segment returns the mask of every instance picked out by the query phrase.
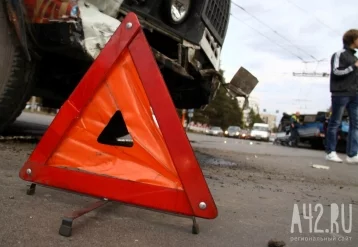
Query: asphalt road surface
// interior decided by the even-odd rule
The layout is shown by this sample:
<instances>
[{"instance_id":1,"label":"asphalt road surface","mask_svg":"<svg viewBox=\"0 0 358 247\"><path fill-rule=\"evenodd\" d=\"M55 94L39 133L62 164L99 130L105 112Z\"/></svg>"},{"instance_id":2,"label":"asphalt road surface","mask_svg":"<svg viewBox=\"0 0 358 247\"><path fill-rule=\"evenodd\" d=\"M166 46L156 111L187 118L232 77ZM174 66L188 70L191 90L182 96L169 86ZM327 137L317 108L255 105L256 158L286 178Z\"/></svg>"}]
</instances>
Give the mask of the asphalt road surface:
<instances>
[{"instance_id":1,"label":"asphalt road surface","mask_svg":"<svg viewBox=\"0 0 358 247\"><path fill-rule=\"evenodd\" d=\"M76 220L71 238L60 237L58 231L63 213L80 208L95 199L38 186L35 196L26 195L26 183L18 178L18 171L37 144L33 142L4 139L0 142L0 195L1 199L0 216L0 246L17 246L36 247L47 246L174 246L240 246L247 247L266 246L270 238L285 242L287 246L358 246L358 165L328 163L324 161L322 152L306 149L299 149L277 146L268 143L254 142L192 134L188 135L219 210L219 216L213 220L198 219L201 231L199 235L191 235L191 220L142 209L135 208L116 203L111 203ZM27 135L32 132L37 135L46 130L46 126L51 122L52 117L38 114L24 113L12 128L8 129L7 135ZM344 205L344 217L340 207L337 221L340 232L331 230L331 214L336 213L336 206L331 204ZM312 168L316 164L328 169ZM294 232L291 233L292 219L294 219ZM299 220L301 221L302 233L299 233ZM350 219L352 223L351 231L349 227ZM295 205L298 211L293 214ZM352 214L348 211L351 204ZM343 232L342 223L346 226ZM312 222L308 219L311 214ZM323 233L316 232L323 229Z\"/></svg>"}]
</instances>

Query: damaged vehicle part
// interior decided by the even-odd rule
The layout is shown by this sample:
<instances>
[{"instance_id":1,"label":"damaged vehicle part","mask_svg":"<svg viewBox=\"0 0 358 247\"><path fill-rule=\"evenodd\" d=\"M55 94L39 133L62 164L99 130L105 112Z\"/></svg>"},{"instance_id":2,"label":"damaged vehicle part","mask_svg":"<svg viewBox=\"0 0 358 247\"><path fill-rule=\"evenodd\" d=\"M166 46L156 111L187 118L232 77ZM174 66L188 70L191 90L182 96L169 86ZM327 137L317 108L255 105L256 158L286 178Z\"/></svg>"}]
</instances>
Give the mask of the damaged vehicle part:
<instances>
[{"instance_id":1,"label":"damaged vehicle part","mask_svg":"<svg viewBox=\"0 0 358 247\"><path fill-rule=\"evenodd\" d=\"M229 93L233 97L244 97L245 99L243 107L243 109L247 109L249 105L249 97L251 93L258 83L259 82L257 78L253 75L246 69L244 67L240 67L232 79L229 84L224 84L224 86Z\"/></svg>"},{"instance_id":2,"label":"damaged vehicle part","mask_svg":"<svg viewBox=\"0 0 358 247\"><path fill-rule=\"evenodd\" d=\"M251 93L258 83L258 79L253 75L246 69L244 67L240 67L239 69L230 82L231 83L225 84L225 86L230 93L235 97L243 97L248 98Z\"/></svg>"},{"instance_id":3,"label":"damaged vehicle part","mask_svg":"<svg viewBox=\"0 0 358 247\"><path fill-rule=\"evenodd\" d=\"M226 34L229 19L230 1L227 0L218 2L214 0L199 1L179 0L152 0L140 1L124 0L120 12L120 20L129 12L134 12L138 14L140 21L143 26L148 42L155 51L157 60L175 105L178 108L199 108L208 104L214 97L219 84L218 78L220 78L219 67L221 51ZM214 12L215 6L221 11Z\"/></svg>"},{"instance_id":4,"label":"damaged vehicle part","mask_svg":"<svg viewBox=\"0 0 358 247\"><path fill-rule=\"evenodd\" d=\"M220 71L220 57L226 34L230 15L230 1L207 0L203 1L175 0L65 0L0 0L2 5L0 11L2 31L0 38L8 47L1 47L1 54L5 54L5 50L13 50L11 57L5 55L0 58L17 63L10 65L20 71L15 78L7 72L0 75L0 106L2 114L0 121L0 131L15 119L21 112L30 96L41 97L43 107L59 108L68 97L111 37L127 13L133 12L138 16L147 39L152 49L176 108L199 108L208 104L214 97L219 87L224 81ZM228 87L237 96L246 98L253 88L249 90L241 83ZM11 71L4 61L0 61L0 71ZM251 86L257 86L254 82Z\"/></svg>"}]
</instances>

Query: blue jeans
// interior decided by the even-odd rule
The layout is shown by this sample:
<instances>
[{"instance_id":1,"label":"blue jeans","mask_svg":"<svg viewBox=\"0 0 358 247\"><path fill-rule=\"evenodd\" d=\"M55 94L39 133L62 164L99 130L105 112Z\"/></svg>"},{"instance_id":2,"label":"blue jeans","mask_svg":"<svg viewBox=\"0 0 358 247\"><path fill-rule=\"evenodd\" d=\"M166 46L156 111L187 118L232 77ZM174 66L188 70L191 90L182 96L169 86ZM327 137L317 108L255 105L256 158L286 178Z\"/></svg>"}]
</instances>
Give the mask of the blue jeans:
<instances>
[{"instance_id":1,"label":"blue jeans","mask_svg":"<svg viewBox=\"0 0 358 247\"><path fill-rule=\"evenodd\" d=\"M332 114L328 124L326 139L326 152L329 153L336 150L337 140L337 133L338 129L341 124L342 118L346 108L348 113L349 119L349 130L346 149L346 154L350 157L357 155L358 151L358 96L332 96Z\"/></svg>"}]
</instances>

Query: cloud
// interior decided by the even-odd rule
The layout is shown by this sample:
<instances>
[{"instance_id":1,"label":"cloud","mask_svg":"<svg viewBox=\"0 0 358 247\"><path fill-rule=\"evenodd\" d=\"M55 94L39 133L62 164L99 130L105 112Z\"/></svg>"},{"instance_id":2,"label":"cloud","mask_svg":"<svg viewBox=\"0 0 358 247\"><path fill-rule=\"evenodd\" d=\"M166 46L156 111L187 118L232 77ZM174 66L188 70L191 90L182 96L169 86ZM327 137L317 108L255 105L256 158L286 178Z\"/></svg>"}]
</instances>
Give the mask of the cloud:
<instances>
[{"instance_id":1,"label":"cloud","mask_svg":"<svg viewBox=\"0 0 358 247\"><path fill-rule=\"evenodd\" d=\"M326 110L330 104L329 78L297 77L293 76L293 72L330 72L330 56L342 47L341 35L348 29L355 28L354 23L358 23L358 16L354 8L356 1L350 0L340 2L333 0L273 0L267 1L253 0L245 2L233 0L245 9L249 14L232 5L231 11L234 16L230 18L229 26L221 57L226 79L228 82L242 65L258 78L259 82L252 95L259 99L260 108L273 112L277 110L286 111L316 112L320 110ZM301 57L305 61L311 61L311 63L304 63L297 57ZM316 63L312 57L324 61Z\"/></svg>"}]
</instances>

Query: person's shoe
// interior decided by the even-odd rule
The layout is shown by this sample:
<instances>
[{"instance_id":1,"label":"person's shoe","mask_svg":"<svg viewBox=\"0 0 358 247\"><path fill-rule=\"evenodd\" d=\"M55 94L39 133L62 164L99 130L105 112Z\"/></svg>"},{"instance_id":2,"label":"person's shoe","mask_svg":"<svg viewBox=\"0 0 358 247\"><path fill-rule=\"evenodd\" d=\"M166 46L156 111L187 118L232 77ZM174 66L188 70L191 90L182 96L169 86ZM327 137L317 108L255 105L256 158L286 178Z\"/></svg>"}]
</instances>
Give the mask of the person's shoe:
<instances>
[{"instance_id":1,"label":"person's shoe","mask_svg":"<svg viewBox=\"0 0 358 247\"><path fill-rule=\"evenodd\" d=\"M336 152L332 152L326 155L326 160L329 161L341 163L343 162L343 160L339 158L339 157Z\"/></svg>"},{"instance_id":2,"label":"person's shoe","mask_svg":"<svg viewBox=\"0 0 358 247\"><path fill-rule=\"evenodd\" d=\"M347 156L346 161L348 162L346 163L354 164L358 164L358 155L351 157Z\"/></svg>"}]
</instances>

